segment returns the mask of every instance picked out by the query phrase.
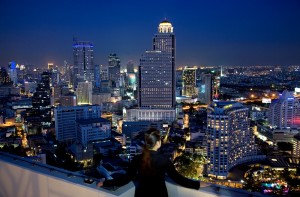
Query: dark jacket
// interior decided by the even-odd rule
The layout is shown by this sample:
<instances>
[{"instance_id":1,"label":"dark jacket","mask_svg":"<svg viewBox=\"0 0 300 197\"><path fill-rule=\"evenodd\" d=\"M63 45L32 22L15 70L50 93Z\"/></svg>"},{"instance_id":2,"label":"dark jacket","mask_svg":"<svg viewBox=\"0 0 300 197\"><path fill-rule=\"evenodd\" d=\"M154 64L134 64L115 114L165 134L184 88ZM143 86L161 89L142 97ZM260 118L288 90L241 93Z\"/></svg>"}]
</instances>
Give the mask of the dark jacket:
<instances>
[{"instance_id":1,"label":"dark jacket","mask_svg":"<svg viewBox=\"0 0 300 197\"><path fill-rule=\"evenodd\" d=\"M104 181L103 186L121 186L126 184L133 180L135 181L136 188L135 193L135 197L145 197L149 196L154 197L152 196L167 197L168 195L167 190L165 182L165 174L167 173L171 179L180 185L186 187L190 188L199 189L200 185L199 181L192 180L184 177L177 172L174 166L169 158L164 155L159 153L155 151L150 151L151 168L145 171L141 169L142 167L141 160L142 162L142 155L137 155L132 161L127 172L126 176L109 181Z\"/></svg>"}]
</instances>

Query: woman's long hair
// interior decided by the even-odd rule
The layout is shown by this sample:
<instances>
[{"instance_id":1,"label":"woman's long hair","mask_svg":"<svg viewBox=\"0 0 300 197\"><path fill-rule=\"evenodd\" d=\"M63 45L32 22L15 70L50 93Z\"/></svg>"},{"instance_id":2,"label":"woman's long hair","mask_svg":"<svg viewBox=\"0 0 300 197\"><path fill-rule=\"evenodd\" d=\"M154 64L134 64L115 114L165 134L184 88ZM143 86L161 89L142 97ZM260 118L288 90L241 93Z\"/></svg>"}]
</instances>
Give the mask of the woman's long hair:
<instances>
[{"instance_id":1,"label":"woman's long hair","mask_svg":"<svg viewBox=\"0 0 300 197\"><path fill-rule=\"evenodd\" d=\"M155 145L157 141L161 140L160 132L156 129L155 128L151 128L145 132L145 144L143 148L142 157L142 172L143 174L147 174L148 170L151 169L151 166L150 151L148 150L152 149Z\"/></svg>"}]
</instances>

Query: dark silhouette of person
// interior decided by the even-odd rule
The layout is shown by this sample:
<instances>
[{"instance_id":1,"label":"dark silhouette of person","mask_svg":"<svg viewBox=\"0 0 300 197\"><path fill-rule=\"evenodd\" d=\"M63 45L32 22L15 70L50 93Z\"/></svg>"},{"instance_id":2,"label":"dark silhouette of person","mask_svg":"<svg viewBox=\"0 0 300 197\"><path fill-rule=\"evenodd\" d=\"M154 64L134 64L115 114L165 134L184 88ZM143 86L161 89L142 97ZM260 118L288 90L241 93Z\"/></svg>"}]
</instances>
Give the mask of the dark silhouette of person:
<instances>
[{"instance_id":1,"label":"dark silhouette of person","mask_svg":"<svg viewBox=\"0 0 300 197\"><path fill-rule=\"evenodd\" d=\"M125 176L124 177L111 180L106 180L103 182L99 182L96 186L121 186L129 183L132 179L135 183L135 197L154 197L152 196L167 197L168 194L165 182L165 174L167 173L170 178L178 184L185 187L196 189L200 189L200 181L189 179L179 174L176 170L173 164L169 158L162 154L157 151L161 145L161 139L160 132L153 128L152 128L145 132L145 145L142 154L138 155L134 157Z\"/></svg>"}]
</instances>

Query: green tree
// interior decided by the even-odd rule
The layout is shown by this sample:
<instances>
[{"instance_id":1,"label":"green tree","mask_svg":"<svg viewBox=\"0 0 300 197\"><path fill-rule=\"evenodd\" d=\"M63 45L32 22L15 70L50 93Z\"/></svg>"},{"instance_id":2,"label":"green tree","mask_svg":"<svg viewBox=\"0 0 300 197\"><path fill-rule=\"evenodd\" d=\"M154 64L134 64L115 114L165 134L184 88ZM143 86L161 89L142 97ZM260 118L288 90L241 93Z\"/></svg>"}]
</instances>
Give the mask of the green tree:
<instances>
[{"instance_id":1,"label":"green tree","mask_svg":"<svg viewBox=\"0 0 300 197\"><path fill-rule=\"evenodd\" d=\"M178 172L182 175L186 177L195 179L199 179L199 175L198 171L203 165L206 162L204 157L200 155L193 154L193 155L189 153L184 153L179 156L175 158L174 163Z\"/></svg>"}]
</instances>

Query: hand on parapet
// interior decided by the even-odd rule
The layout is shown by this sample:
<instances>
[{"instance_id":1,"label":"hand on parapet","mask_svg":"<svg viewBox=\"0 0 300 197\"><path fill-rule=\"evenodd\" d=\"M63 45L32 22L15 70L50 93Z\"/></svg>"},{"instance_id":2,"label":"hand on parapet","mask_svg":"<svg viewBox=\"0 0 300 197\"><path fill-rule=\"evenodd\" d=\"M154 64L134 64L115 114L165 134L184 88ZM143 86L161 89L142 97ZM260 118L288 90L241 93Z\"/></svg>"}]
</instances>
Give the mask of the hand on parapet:
<instances>
[{"instance_id":1,"label":"hand on parapet","mask_svg":"<svg viewBox=\"0 0 300 197\"><path fill-rule=\"evenodd\" d=\"M100 180L97 184L96 183L97 187L102 187L103 185L104 180L105 182L105 178L101 178L103 179L100 179Z\"/></svg>"}]
</instances>

